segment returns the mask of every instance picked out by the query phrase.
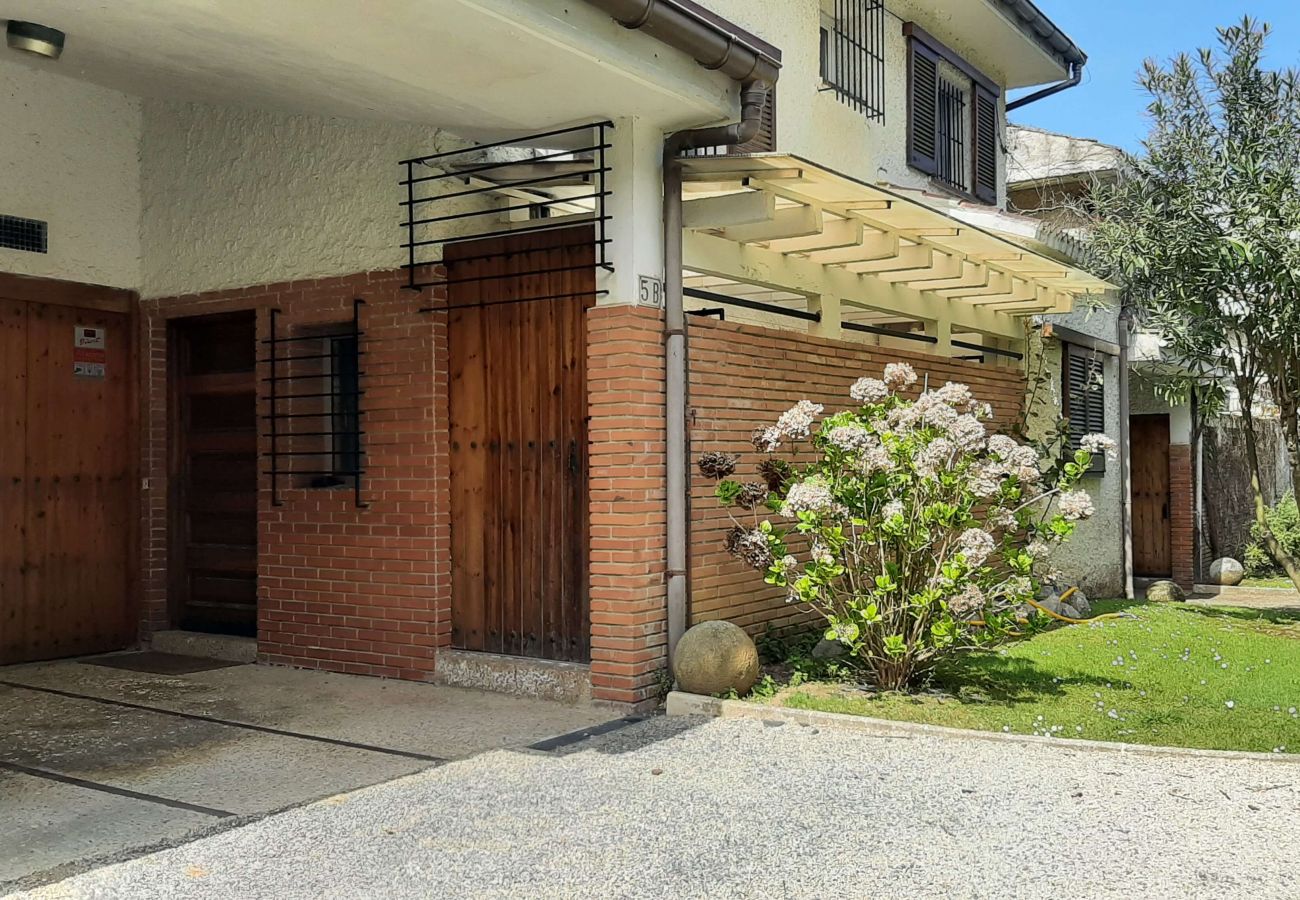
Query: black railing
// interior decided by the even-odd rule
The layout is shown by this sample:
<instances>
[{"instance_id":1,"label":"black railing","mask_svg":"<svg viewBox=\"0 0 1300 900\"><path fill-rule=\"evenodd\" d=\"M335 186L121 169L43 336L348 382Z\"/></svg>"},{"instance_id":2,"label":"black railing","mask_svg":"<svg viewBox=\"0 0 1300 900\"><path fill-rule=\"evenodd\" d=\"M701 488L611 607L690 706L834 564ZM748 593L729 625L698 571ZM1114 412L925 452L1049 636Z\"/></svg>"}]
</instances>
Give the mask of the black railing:
<instances>
[{"instance_id":1,"label":"black railing","mask_svg":"<svg viewBox=\"0 0 1300 900\"><path fill-rule=\"evenodd\" d=\"M841 322L841 328L847 330L873 334L928 344L937 344L937 337L930 335L899 331L885 327L852 322Z\"/></svg>"},{"instance_id":2,"label":"black railing","mask_svg":"<svg viewBox=\"0 0 1300 900\"><path fill-rule=\"evenodd\" d=\"M884 0L834 0L834 21L821 28L821 80L840 100L872 120L883 122L885 117L884 77L885 64L884 33L885 8Z\"/></svg>"},{"instance_id":3,"label":"black railing","mask_svg":"<svg viewBox=\"0 0 1300 900\"><path fill-rule=\"evenodd\" d=\"M694 298L807 321L820 322L822 317L820 312L794 309L777 304L734 297L701 289L688 287L683 289L683 295Z\"/></svg>"},{"instance_id":4,"label":"black railing","mask_svg":"<svg viewBox=\"0 0 1300 900\"><path fill-rule=\"evenodd\" d=\"M264 435L269 442L268 471L273 505L281 505L280 492L283 477L308 477L312 487L334 487L352 481L355 506L366 507L362 499L363 457L361 417L363 358L360 309L366 302L358 297L353 302L351 323L294 335L281 334L279 324L280 309L270 309L270 337L261 342L269 348L268 356L258 361L268 366L268 377L264 378L268 408ZM314 346L329 348L319 352L296 352L297 348ZM300 402L315 401L312 409L304 411Z\"/></svg>"},{"instance_id":5,"label":"black railing","mask_svg":"<svg viewBox=\"0 0 1300 900\"><path fill-rule=\"evenodd\" d=\"M440 267L448 244L553 231L591 223L595 233L591 240L582 231L582 247L594 242L596 267L613 272L609 249L607 198L613 193L607 187L610 122L604 121L402 160L405 216L402 225L407 287L414 290L555 274L591 268L590 262L528 271L450 278ZM505 255L499 250L479 256L457 256L457 263ZM514 298L510 302L556 299L554 295ZM555 251L580 244L548 246Z\"/></svg>"}]
</instances>

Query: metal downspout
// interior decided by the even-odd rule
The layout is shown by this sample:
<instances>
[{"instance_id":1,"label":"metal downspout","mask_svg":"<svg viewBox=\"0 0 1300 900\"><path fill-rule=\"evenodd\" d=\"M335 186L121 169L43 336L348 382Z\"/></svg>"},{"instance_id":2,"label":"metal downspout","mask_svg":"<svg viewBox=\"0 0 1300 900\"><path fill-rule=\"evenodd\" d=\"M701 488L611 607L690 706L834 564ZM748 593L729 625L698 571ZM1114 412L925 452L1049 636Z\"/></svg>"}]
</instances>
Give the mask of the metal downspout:
<instances>
[{"instance_id":1,"label":"metal downspout","mask_svg":"<svg viewBox=\"0 0 1300 900\"><path fill-rule=\"evenodd\" d=\"M1005 111L1009 113L1017 109L1076 86L1081 83L1084 65L1080 63L1070 63L1070 74L1068 79L1049 86L1033 93L1006 104Z\"/></svg>"},{"instance_id":2,"label":"metal downspout","mask_svg":"<svg viewBox=\"0 0 1300 900\"><path fill-rule=\"evenodd\" d=\"M1131 600L1135 597L1132 528L1131 444L1130 429L1129 359L1132 318L1131 311L1126 305L1121 308L1117 329L1117 341L1120 350L1118 360L1119 371L1120 465L1121 495L1122 506L1121 513L1122 554L1124 574L1124 596Z\"/></svg>"}]
</instances>

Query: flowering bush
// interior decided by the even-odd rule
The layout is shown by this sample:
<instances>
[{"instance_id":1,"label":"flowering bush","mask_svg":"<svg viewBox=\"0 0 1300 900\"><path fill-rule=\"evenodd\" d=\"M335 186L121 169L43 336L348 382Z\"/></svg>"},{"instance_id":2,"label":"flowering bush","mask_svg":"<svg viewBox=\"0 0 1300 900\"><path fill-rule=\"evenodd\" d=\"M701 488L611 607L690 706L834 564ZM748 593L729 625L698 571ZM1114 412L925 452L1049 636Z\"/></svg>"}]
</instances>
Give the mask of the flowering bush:
<instances>
[{"instance_id":1,"label":"flowering bush","mask_svg":"<svg viewBox=\"0 0 1300 900\"><path fill-rule=\"evenodd\" d=\"M789 602L806 604L826 618L826 636L847 646L849 659L883 689L903 689L945 654L990 644L1034 626L1027 606L1044 577L1048 547L1066 539L1094 509L1087 493L1071 490L1091 465L1093 452L1114 453L1114 442L1102 435L1089 435L1072 458L1044 473L1036 450L1006 436L986 432L992 408L976 401L966 385L948 383L911 401L899 394L918 380L911 367L898 362L886 366L883 379L862 378L849 390L858 407L821 418L823 406L803 400L753 436L753 444L765 456L757 467L759 481L734 480L738 456L710 451L699 458L700 471L718 481L716 496L731 512L734 525L725 538L727 551L787 590ZM797 465L771 454L810 445L813 457Z\"/></svg>"}]
</instances>

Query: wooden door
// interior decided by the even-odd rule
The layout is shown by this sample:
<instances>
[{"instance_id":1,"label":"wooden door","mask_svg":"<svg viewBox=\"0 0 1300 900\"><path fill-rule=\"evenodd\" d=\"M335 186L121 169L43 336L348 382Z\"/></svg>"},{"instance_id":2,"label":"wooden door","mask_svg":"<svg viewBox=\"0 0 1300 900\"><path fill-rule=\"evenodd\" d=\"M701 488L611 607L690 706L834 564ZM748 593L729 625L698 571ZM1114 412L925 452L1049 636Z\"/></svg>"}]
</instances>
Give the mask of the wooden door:
<instances>
[{"instance_id":1,"label":"wooden door","mask_svg":"<svg viewBox=\"0 0 1300 900\"><path fill-rule=\"evenodd\" d=\"M130 598L130 564L134 527L131 392L131 318L125 313L0 298L0 664L119 650L134 641L135 627Z\"/></svg>"},{"instance_id":2,"label":"wooden door","mask_svg":"<svg viewBox=\"0 0 1300 900\"><path fill-rule=\"evenodd\" d=\"M172 328L170 461L171 469L171 528L169 562L172 588L172 617L177 627L187 630L252 636L256 634L257 506L256 334L253 312L179 320Z\"/></svg>"},{"instance_id":3,"label":"wooden door","mask_svg":"<svg viewBox=\"0 0 1300 900\"><path fill-rule=\"evenodd\" d=\"M448 277L452 519L452 641L459 648L559 660L589 660L587 418L585 311L595 297L593 235L589 227L449 245L446 252Z\"/></svg>"},{"instance_id":4,"label":"wooden door","mask_svg":"<svg viewBox=\"0 0 1300 900\"><path fill-rule=\"evenodd\" d=\"M1170 437L1169 417L1165 415L1141 415L1131 417L1130 431L1132 464L1132 533L1135 574L1142 577L1171 576L1171 551L1169 455Z\"/></svg>"}]
</instances>

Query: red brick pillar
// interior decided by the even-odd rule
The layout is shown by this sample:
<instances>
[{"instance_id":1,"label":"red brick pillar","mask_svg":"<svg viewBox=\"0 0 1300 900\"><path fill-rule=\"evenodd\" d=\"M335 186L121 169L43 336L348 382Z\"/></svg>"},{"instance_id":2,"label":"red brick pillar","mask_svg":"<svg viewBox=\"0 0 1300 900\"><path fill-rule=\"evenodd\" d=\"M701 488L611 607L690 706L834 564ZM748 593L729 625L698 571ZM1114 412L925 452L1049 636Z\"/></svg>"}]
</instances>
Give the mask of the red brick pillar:
<instances>
[{"instance_id":1,"label":"red brick pillar","mask_svg":"<svg viewBox=\"0 0 1300 900\"><path fill-rule=\"evenodd\" d=\"M624 305L591 308L587 317L588 344L590 513L591 680L594 699L640 705L656 698L659 675L667 663L666 596L666 487L664 418L665 402L662 320L660 312Z\"/></svg>"},{"instance_id":2,"label":"red brick pillar","mask_svg":"<svg viewBox=\"0 0 1300 900\"><path fill-rule=\"evenodd\" d=\"M1195 553L1194 544L1195 500L1193 464L1190 444L1171 444L1169 454L1171 550L1172 579L1186 590L1191 590L1195 581Z\"/></svg>"}]
</instances>

